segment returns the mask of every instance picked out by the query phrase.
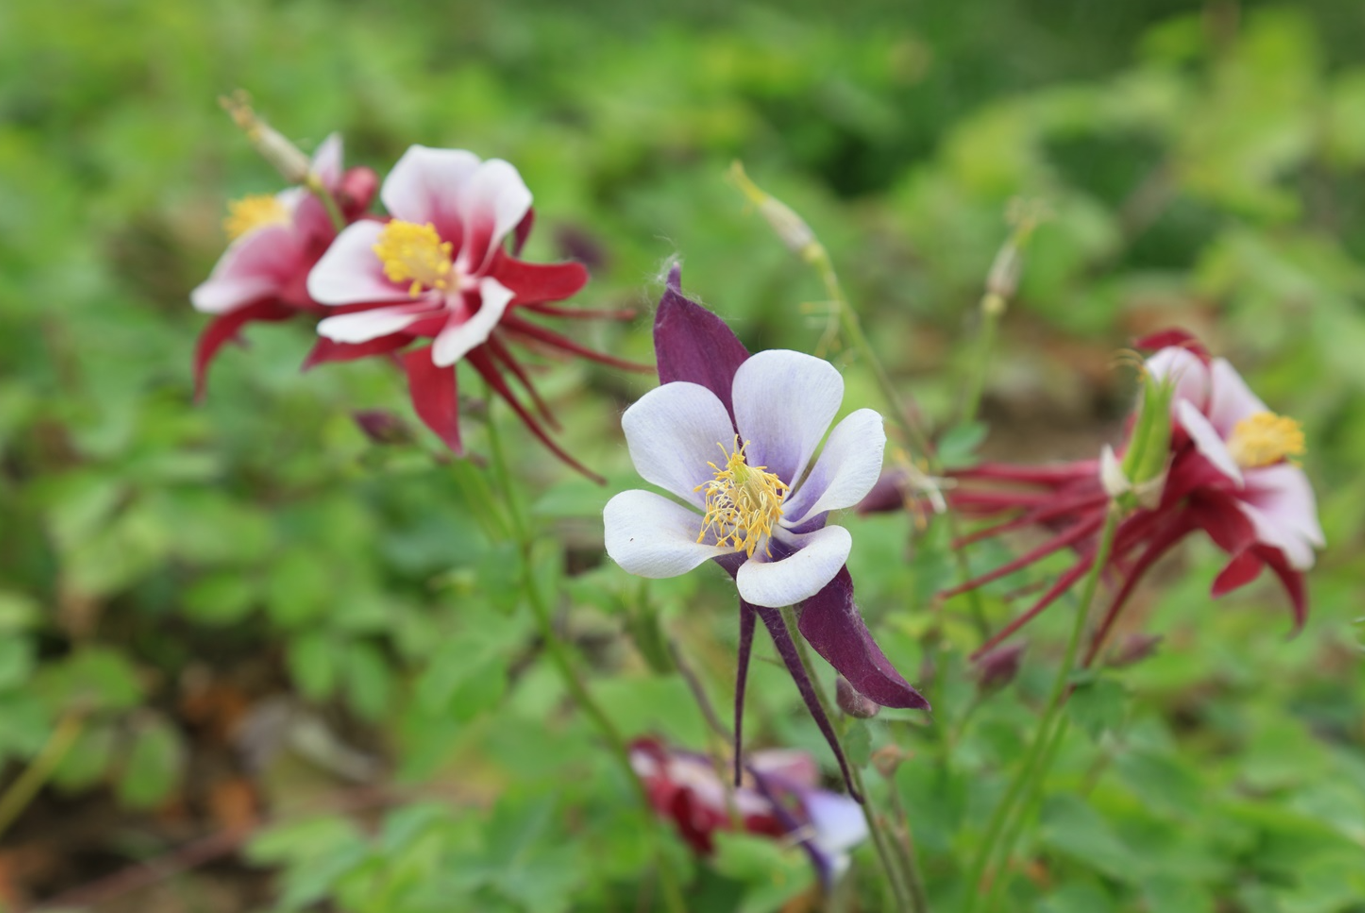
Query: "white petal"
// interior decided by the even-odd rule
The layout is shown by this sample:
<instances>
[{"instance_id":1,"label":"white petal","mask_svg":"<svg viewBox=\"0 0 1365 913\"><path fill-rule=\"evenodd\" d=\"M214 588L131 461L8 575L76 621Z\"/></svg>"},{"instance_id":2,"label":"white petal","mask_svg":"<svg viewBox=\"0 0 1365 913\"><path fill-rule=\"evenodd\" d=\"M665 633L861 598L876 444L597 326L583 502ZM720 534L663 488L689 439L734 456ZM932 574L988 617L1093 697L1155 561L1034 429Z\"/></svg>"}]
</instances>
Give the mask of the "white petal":
<instances>
[{"instance_id":1,"label":"white petal","mask_svg":"<svg viewBox=\"0 0 1365 913\"><path fill-rule=\"evenodd\" d=\"M810 474L784 506L783 526L798 526L807 518L825 511L846 508L858 503L870 492L880 476L886 439L881 415L871 409L861 409L844 418L833 430Z\"/></svg>"},{"instance_id":2,"label":"white petal","mask_svg":"<svg viewBox=\"0 0 1365 913\"><path fill-rule=\"evenodd\" d=\"M1277 521L1275 517L1253 504L1239 499L1237 505L1254 526L1257 541L1281 549L1290 565L1296 570L1305 571L1311 568L1315 562L1315 555L1312 545L1299 533Z\"/></svg>"},{"instance_id":3,"label":"white petal","mask_svg":"<svg viewBox=\"0 0 1365 913\"><path fill-rule=\"evenodd\" d=\"M1212 391L1208 413L1211 422L1224 438L1229 437L1238 422L1255 414L1270 411L1266 406L1250 389L1237 371L1223 358L1213 360L1211 368L1211 379Z\"/></svg>"},{"instance_id":4,"label":"white petal","mask_svg":"<svg viewBox=\"0 0 1365 913\"><path fill-rule=\"evenodd\" d=\"M725 407L711 391L700 385L688 382L672 382L651 390L625 411L622 426L633 463L642 478L699 507L704 507L704 494L694 489L715 476L707 461L721 465L733 446L734 430Z\"/></svg>"},{"instance_id":5,"label":"white petal","mask_svg":"<svg viewBox=\"0 0 1365 913\"><path fill-rule=\"evenodd\" d=\"M1124 473L1121 462L1112 447L1106 443L1102 449L1099 464L1099 475L1102 487L1111 498L1118 498L1132 491L1132 485Z\"/></svg>"},{"instance_id":6,"label":"white petal","mask_svg":"<svg viewBox=\"0 0 1365 913\"><path fill-rule=\"evenodd\" d=\"M290 226L275 225L254 231L234 241L216 263L208 279L191 292L191 303L200 312L219 314L231 311L267 295L280 291L297 270L303 267L301 245Z\"/></svg>"},{"instance_id":7,"label":"white petal","mask_svg":"<svg viewBox=\"0 0 1365 913\"><path fill-rule=\"evenodd\" d=\"M1203 411L1208 405L1210 390L1209 370L1200 358L1185 348L1174 346L1161 349L1146 361L1145 368L1149 375L1158 381L1169 380L1174 384L1174 394L1172 398L1172 410L1182 400L1191 402L1198 410Z\"/></svg>"},{"instance_id":8,"label":"white petal","mask_svg":"<svg viewBox=\"0 0 1365 913\"><path fill-rule=\"evenodd\" d=\"M307 282L308 294L318 303L328 305L393 301L413 301L407 289L389 281L384 275L382 263L373 249L385 225L368 219L350 225L340 233L310 272Z\"/></svg>"},{"instance_id":9,"label":"white petal","mask_svg":"<svg viewBox=\"0 0 1365 913\"><path fill-rule=\"evenodd\" d=\"M786 558L775 561L748 560L739 569L736 580L741 597L752 605L777 608L794 605L814 595L833 579L845 562L851 550L851 536L842 526L828 526L813 533L793 538L798 551Z\"/></svg>"},{"instance_id":10,"label":"white petal","mask_svg":"<svg viewBox=\"0 0 1365 913\"><path fill-rule=\"evenodd\" d=\"M1313 547L1325 547L1325 539L1318 518L1314 494L1306 475L1300 468L1283 462L1273 466L1248 470L1246 474L1246 489L1242 494L1242 507L1257 529L1258 539L1281 548L1297 569L1305 570L1314 564Z\"/></svg>"},{"instance_id":11,"label":"white petal","mask_svg":"<svg viewBox=\"0 0 1365 913\"><path fill-rule=\"evenodd\" d=\"M479 284L481 303L477 312L460 322L453 318L436 338L432 352L433 363L439 367L446 367L454 364L471 350L485 342L501 320L515 293L493 279L485 278Z\"/></svg>"},{"instance_id":12,"label":"white petal","mask_svg":"<svg viewBox=\"0 0 1365 913\"><path fill-rule=\"evenodd\" d=\"M1180 424L1190 435L1198 451L1212 463L1214 467L1239 485L1244 484L1241 470L1228 449L1225 441L1210 421L1190 401L1182 400L1177 404L1176 415Z\"/></svg>"},{"instance_id":13,"label":"white petal","mask_svg":"<svg viewBox=\"0 0 1365 913\"><path fill-rule=\"evenodd\" d=\"M397 332L432 312L430 304L423 303L386 307L327 317L320 321L317 327L318 334L333 341L343 343L362 343Z\"/></svg>"},{"instance_id":14,"label":"white petal","mask_svg":"<svg viewBox=\"0 0 1365 913\"><path fill-rule=\"evenodd\" d=\"M817 847L831 854L841 854L865 841L870 834L860 805L850 798L822 790L813 790L802 794L801 800L815 833L813 840Z\"/></svg>"},{"instance_id":15,"label":"white petal","mask_svg":"<svg viewBox=\"0 0 1365 913\"><path fill-rule=\"evenodd\" d=\"M443 237L451 237L460 220L459 203L465 185L480 165L480 157L466 150L436 149L414 144L401 157L384 181L380 195L385 208L395 218L419 224L432 223Z\"/></svg>"},{"instance_id":16,"label":"white petal","mask_svg":"<svg viewBox=\"0 0 1365 913\"><path fill-rule=\"evenodd\" d=\"M314 153L311 162L311 170L321 181L325 187L334 190L340 182L343 170L343 144L340 134L334 132L325 138Z\"/></svg>"},{"instance_id":17,"label":"white petal","mask_svg":"<svg viewBox=\"0 0 1365 913\"><path fill-rule=\"evenodd\" d=\"M461 190L459 212L466 233L461 248L458 265L467 274L478 274L482 269L490 251L517 226L531 206L532 195L514 166L500 159L491 159L481 164Z\"/></svg>"},{"instance_id":18,"label":"white petal","mask_svg":"<svg viewBox=\"0 0 1365 913\"><path fill-rule=\"evenodd\" d=\"M746 454L750 465L763 465L789 485L797 481L841 404L844 386L839 372L827 362L806 354L785 350L770 350L755 354L740 365L733 382L732 392L736 424L743 440L751 442Z\"/></svg>"},{"instance_id":19,"label":"white petal","mask_svg":"<svg viewBox=\"0 0 1365 913\"><path fill-rule=\"evenodd\" d=\"M654 579L678 576L712 558L731 553L731 549L724 549L696 543L702 522L701 516L658 494L639 490L630 490L614 496L604 508L605 545L608 555L629 573Z\"/></svg>"}]
</instances>

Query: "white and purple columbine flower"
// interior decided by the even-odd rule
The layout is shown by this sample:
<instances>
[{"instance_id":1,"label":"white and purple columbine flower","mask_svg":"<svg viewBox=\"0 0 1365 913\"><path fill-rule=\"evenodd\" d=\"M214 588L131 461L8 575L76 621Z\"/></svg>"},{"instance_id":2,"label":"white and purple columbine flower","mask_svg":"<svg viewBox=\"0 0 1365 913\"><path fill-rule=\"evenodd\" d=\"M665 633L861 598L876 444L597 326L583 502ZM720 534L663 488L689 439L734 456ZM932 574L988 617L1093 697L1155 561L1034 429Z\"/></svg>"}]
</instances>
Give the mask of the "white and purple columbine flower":
<instances>
[{"instance_id":1,"label":"white and purple columbine flower","mask_svg":"<svg viewBox=\"0 0 1365 913\"><path fill-rule=\"evenodd\" d=\"M778 350L750 355L722 320L681 294L679 273L675 268L655 319L655 343L661 384L626 411L622 423L633 462L642 477L679 500L648 491L626 491L612 498L604 512L606 550L626 571L651 578L678 576L713 558L735 578L740 598L740 660L736 701L736 743L755 619L763 620L842 767L846 764L778 610L797 605L799 633L861 693L881 706L927 708L927 702L898 674L875 644L853 602L853 586L845 565L852 544L847 529L826 524L830 512L857 504L878 480L885 442L881 416L869 408L853 412L832 430L818 458L811 462L843 400L843 379L829 363L805 354Z\"/></svg>"}]
</instances>

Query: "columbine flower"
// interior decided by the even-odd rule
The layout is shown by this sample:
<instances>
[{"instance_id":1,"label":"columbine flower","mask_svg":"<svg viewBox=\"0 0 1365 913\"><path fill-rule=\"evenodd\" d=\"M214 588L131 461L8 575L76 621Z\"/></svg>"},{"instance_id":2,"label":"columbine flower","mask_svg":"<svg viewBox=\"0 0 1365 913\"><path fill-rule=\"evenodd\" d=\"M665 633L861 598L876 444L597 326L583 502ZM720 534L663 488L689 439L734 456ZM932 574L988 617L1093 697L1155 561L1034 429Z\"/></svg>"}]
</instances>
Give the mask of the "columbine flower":
<instances>
[{"instance_id":1,"label":"columbine flower","mask_svg":"<svg viewBox=\"0 0 1365 913\"><path fill-rule=\"evenodd\" d=\"M848 798L817 788L818 770L808 754L792 751L762 751L754 753L745 767L747 775L731 792L735 811L745 832L796 842L808 853L824 886L828 889L849 865L848 851L868 837L866 822L857 804ZM732 830L734 825L727 799L727 786L717 774L715 762L704 755L672 749L653 739L639 739L631 745L631 765L645 785L657 812L672 819L682 837L699 854L708 855L714 851L714 832Z\"/></svg>"},{"instance_id":2,"label":"columbine flower","mask_svg":"<svg viewBox=\"0 0 1365 913\"><path fill-rule=\"evenodd\" d=\"M301 311L321 309L304 288L309 272L338 234L322 203L304 187L292 187L274 195L252 195L231 203L223 225L231 243L213 269L209 278L191 293L192 305L199 311L217 315L201 336L194 357L196 396L202 396L208 367L217 351L251 321L282 321ZM368 168L355 168L342 172L342 140L334 133L321 144L311 162L311 172L334 197L347 221L358 219L368 207L377 186L377 176Z\"/></svg>"},{"instance_id":3,"label":"columbine flower","mask_svg":"<svg viewBox=\"0 0 1365 913\"><path fill-rule=\"evenodd\" d=\"M654 330L660 385L627 410L622 422L633 463L642 477L680 499L681 503L648 491L626 491L612 498L604 510L606 551L628 572L651 578L678 576L713 558L735 578L740 597L740 658L736 699L737 758L744 688L756 617L764 623L847 776L846 763L778 609L799 604L799 632L863 695L883 706L927 708L927 703L895 670L874 642L854 604L852 581L844 565L852 540L844 528L826 525L829 512L857 504L877 481L885 440L881 417L869 408L853 412L834 428L813 467L810 462L842 402L843 380L828 362L790 350L749 354L722 320L681 295L679 271L674 269L659 308Z\"/></svg>"},{"instance_id":4,"label":"columbine flower","mask_svg":"<svg viewBox=\"0 0 1365 913\"><path fill-rule=\"evenodd\" d=\"M1251 582L1268 566L1289 593L1296 631L1306 619L1307 600L1303 577L1324 543L1312 490L1304 471L1290 460L1304 452L1304 438L1296 421L1270 412L1225 359L1215 359L1189 335L1174 330L1138 343L1143 348L1162 346L1144 365L1150 381L1169 384L1170 429L1164 484L1119 523L1107 569L1119 581L1118 590L1093 635L1085 663L1092 663L1141 577L1157 560L1188 534L1202 529L1231 559L1214 580L1211 593L1217 597ZM958 547L1012 530L1040 526L1054 533L1051 539L1017 559L946 592L950 596L1006 576L1043 557L1069 547L1081 557L1028 610L989 640L977 654L987 651L1043 610L1090 570L1110 499L1117 457L1037 468L988 463L955 473L961 482L1005 482L1017 489L957 488L949 499L962 512L984 516L1017 515L956 542ZM862 507L875 510L891 506L886 483Z\"/></svg>"},{"instance_id":5,"label":"columbine flower","mask_svg":"<svg viewBox=\"0 0 1365 913\"><path fill-rule=\"evenodd\" d=\"M351 359L393 352L419 339L432 338L432 343L402 353L415 412L453 451L461 452L454 364L465 359L514 410L536 436L562 460L588 473L549 439L542 424L557 425L507 344L515 340L629 368L637 367L586 348L527 319L516 310L547 316L625 316L629 314L563 310L549 303L573 296L587 282L587 270L579 263L540 265L515 259L532 226L532 196L514 167L501 159L482 161L471 152L413 146L407 150L383 183L380 195L391 219L356 223L342 232L308 277L308 291L316 301L329 306L353 306L319 323L320 340L309 363ZM540 418L530 412L508 385L504 374L509 372L527 392ZM513 254L504 250L503 241L513 235Z\"/></svg>"}]
</instances>

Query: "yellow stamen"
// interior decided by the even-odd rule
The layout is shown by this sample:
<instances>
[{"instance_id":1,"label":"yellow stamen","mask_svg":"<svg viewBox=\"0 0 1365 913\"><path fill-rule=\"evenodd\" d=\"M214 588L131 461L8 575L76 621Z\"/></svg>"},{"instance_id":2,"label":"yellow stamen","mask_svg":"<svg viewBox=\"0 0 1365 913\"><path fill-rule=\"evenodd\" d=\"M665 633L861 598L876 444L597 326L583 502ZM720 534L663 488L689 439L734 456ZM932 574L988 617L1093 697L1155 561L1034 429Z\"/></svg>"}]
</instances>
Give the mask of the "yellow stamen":
<instances>
[{"instance_id":1,"label":"yellow stamen","mask_svg":"<svg viewBox=\"0 0 1365 913\"><path fill-rule=\"evenodd\" d=\"M1301 456L1305 451L1305 439L1299 423L1295 420L1266 411L1255 414L1236 423L1228 442L1228 448L1235 462L1243 468L1256 468L1272 465L1290 456Z\"/></svg>"},{"instance_id":2,"label":"yellow stamen","mask_svg":"<svg viewBox=\"0 0 1365 913\"><path fill-rule=\"evenodd\" d=\"M387 223L372 249L381 260L386 277L397 284L411 280L409 294L416 298L426 289L447 290L453 281L452 246L451 242L443 242L431 223L420 225L410 222L395 220Z\"/></svg>"},{"instance_id":3,"label":"yellow stamen","mask_svg":"<svg viewBox=\"0 0 1365 913\"><path fill-rule=\"evenodd\" d=\"M701 544L709 532L715 536L715 545L745 552L750 559L760 543L765 543L765 553L771 556L765 541L771 536L774 526L783 515L781 504L790 487L775 474L767 472L765 466L748 466L744 452L749 443L740 444L736 435L732 452L717 442L725 458L723 467L708 463L714 473L714 478L696 487L696 491L705 490L706 511L697 541Z\"/></svg>"},{"instance_id":4,"label":"yellow stamen","mask_svg":"<svg viewBox=\"0 0 1365 913\"><path fill-rule=\"evenodd\" d=\"M290 223L290 213L286 206L276 197L271 195L251 195L228 203L229 214L223 221L223 228L230 240L235 240L255 230L272 225Z\"/></svg>"}]
</instances>

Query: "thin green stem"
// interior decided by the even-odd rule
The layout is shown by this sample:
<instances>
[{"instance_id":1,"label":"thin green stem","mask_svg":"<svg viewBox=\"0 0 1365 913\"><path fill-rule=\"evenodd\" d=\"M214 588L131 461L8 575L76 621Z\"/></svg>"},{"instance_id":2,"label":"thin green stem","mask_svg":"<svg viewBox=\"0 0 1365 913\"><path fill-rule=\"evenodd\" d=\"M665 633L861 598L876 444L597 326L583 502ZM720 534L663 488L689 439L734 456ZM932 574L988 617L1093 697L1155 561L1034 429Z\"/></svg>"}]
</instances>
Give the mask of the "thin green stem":
<instances>
[{"instance_id":1,"label":"thin green stem","mask_svg":"<svg viewBox=\"0 0 1365 913\"><path fill-rule=\"evenodd\" d=\"M923 878L916 860L909 817L899 790L894 783L894 770L892 775L887 777L893 808L899 820L901 833L897 834L894 843L902 869L905 874L912 900L916 910L927 911L929 907Z\"/></svg>"},{"instance_id":2,"label":"thin green stem","mask_svg":"<svg viewBox=\"0 0 1365 913\"><path fill-rule=\"evenodd\" d=\"M864 798L860 806L872 838L880 863L892 890L898 910L925 913L925 908L914 905L902 874L895 863L888 836L882 823L869 806L860 767L850 760L848 767L853 785ZM836 719L824 689L817 675L804 638L799 633L793 607L784 607L781 612L789 634L797 647L799 657L806 674L811 683L817 699L827 718L831 720Z\"/></svg>"},{"instance_id":3,"label":"thin green stem","mask_svg":"<svg viewBox=\"0 0 1365 913\"><path fill-rule=\"evenodd\" d=\"M1102 570L1111 553L1120 515L1118 507L1111 504L1090 571L1086 577L1065 654L1025 761L1006 794L993 813L979 849L968 872L965 888L964 913L976 913L979 907L981 881L1002 838L1013 809L1020 803L1027 805L1034 790L1040 786L1046 772L1045 756L1050 761L1050 748L1061 709L1065 701L1071 675Z\"/></svg>"},{"instance_id":4,"label":"thin green stem","mask_svg":"<svg viewBox=\"0 0 1365 913\"><path fill-rule=\"evenodd\" d=\"M335 230L339 233L346 227L346 219L335 197L316 174L309 173L305 185L310 192L321 202Z\"/></svg>"},{"instance_id":5,"label":"thin green stem","mask_svg":"<svg viewBox=\"0 0 1365 913\"><path fill-rule=\"evenodd\" d=\"M646 828L655 844L656 865L665 902L670 913L687 913L681 889L658 834L659 822L646 787L636 774L630 760L629 746L615 725L591 694L586 682L554 625L552 606L537 582L534 569L534 533L524 511L518 491L511 481L510 472L492 414L491 399L487 425L493 468L508 504L523 563L523 587L536 619L543 644L573 701L590 719L607 745L627 780L633 787Z\"/></svg>"},{"instance_id":6,"label":"thin green stem","mask_svg":"<svg viewBox=\"0 0 1365 913\"><path fill-rule=\"evenodd\" d=\"M84 716L76 712L69 712L62 717L42 748L30 763L0 797L0 835L3 835L35 797L74 744L84 726Z\"/></svg>"},{"instance_id":7,"label":"thin green stem","mask_svg":"<svg viewBox=\"0 0 1365 913\"><path fill-rule=\"evenodd\" d=\"M968 378L963 402L961 422L967 424L973 422L978 415L999 322L1005 308L1005 300L998 294L988 293L982 298L980 310L982 323L975 358Z\"/></svg>"}]
</instances>

